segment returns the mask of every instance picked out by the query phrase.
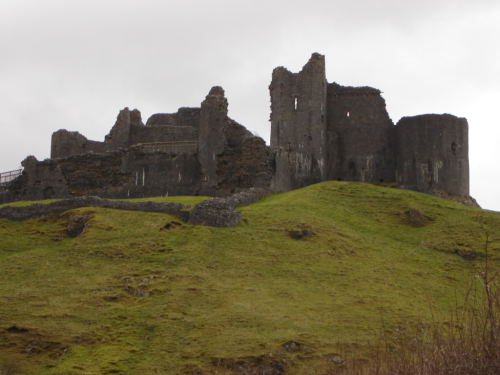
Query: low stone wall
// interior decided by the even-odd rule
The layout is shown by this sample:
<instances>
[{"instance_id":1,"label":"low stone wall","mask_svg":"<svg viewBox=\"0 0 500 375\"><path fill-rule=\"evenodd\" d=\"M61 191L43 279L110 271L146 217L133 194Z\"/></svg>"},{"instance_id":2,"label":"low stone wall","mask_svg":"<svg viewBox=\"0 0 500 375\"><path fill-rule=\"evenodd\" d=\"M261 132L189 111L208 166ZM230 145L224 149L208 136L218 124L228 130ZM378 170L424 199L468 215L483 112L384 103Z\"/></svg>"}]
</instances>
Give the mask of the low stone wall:
<instances>
[{"instance_id":1,"label":"low stone wall","mask_svg":"<svg viewBox=\"0 0 500 375\"><path fill-rule=\"evenodd\" d=\"M193 224L198 224L217 227L226 227L238 225L241 221L241 213L235 210L236 207L252 203L271 193L270 189L256 188L251 188L224 198L217 198L204 201L196 205L191 211L189 217L189 222Z\"/></svg>"},{"instance_id":2,"label":"low stone wall","mask_svg":"<svg viewBox=\"0 0 500 375\"><path fill-rule=\"evenodd\" d=\"M65 199L45 204L36 203L28 206L6 206L0 208L0 218L18 221L41 217L48 214L55 213L60 213L72 209L84 207L98 207L125 210L164 213L174 215L185 221L195 224L219 227L237 226L241 221L241 214L235 210L236 207L249 204L258 200L271 192L267 189L253 188L237 193L225 198L218 198L206 200L198 204L189 212L184 204L173 202L154 202L150 201L140 202L135 202L103 199L95 196L88 196Z\"/></svg>"},{"instance_id":3,"label":"low stone wall","mask_svg":"<svg viewBox=\"0 0 500 375\"><path fill-rule=\"evenodd\" d=\"M44 204L34 204L27 206L6 206L0 208L0 218L4 218L17 221L40 217L52 213L58 213L77 208L84 207L99 207L124 210L128 210L163 213L174 215L187 221L189 213L185 210L186 208L183 204L174 202L153 202L149 201L143 202L120 201L103 199L98 197L90 196L86 196L60 200L55 202Z\"/></svg>"}]
</instances>

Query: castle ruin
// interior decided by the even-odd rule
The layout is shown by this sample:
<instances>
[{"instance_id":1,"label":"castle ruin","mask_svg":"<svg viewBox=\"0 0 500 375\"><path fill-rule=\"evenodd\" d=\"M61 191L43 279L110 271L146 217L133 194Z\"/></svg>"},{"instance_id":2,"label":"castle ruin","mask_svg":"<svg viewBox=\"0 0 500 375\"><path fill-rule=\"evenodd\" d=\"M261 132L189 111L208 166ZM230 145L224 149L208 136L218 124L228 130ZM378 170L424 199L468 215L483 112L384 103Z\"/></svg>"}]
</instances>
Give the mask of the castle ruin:
<instances>
[{"instance_id":1,"label":"castle ruin","mask_svg":"<svg viewBox=\"0 0 500 375\"><path fill-rule=\"evenodd\" d=\"M140 111L126 108L119 112L116 122L103 142L89 140L77 132L58 130L52 135L51 158L40 162L31 156L24 159L22 175L0 186L0 203L24 199L34 200L87 195L116 198L174 195L201 195L224 196L253 187L285 191L327 180L339 180L373 182L395 182L399 187L429 193L442 193L464 197L469 197L468 128L466 119L453 116L432 114L402 118L395 126L390 118L380 91L370 87L348 87L326 81L324 56L314 53L300 72L294 74L282 66L274 69L270 86L271 106L271 146L227 116L228 103L221 87L213 87L199 108L181 108L174 114L153 114L144 125Z\"/></svg>"},{"instance_id":2,"label":"castle ruin","mask_svg":"<svg viewBox=\"0 0 500 375\"><path fill-rule=\"evenodd\" d=\"M271 100L271 151L275 157L276 169L272 184L276 190L284 191L327 180L343 180L369 182L396 182L400 187L429 193L442 192L452 195L469 196L468 131L467 120L450 115L425 115L402 118L395 126L387 113L385 102L379 90L369 87L348 87L326 81L324 56L315 53L299 73L292 73L282 66L274 69L270 86Z\"/></svg>"}]
</instances>

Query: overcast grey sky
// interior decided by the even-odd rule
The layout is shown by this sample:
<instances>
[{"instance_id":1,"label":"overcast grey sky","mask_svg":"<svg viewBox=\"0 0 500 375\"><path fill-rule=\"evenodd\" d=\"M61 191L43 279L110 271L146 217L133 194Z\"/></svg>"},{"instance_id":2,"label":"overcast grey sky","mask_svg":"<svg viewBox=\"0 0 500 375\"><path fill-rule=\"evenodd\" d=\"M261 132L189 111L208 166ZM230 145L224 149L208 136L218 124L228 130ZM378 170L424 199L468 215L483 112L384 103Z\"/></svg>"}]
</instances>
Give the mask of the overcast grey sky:
<instances>
[{"instance_id":1,"label":"overcast grey sky","mask_svg":"<svg viewBox=\"0 0 500 375\"><path fill-rule=\"evenodd\" d=\"M392 119L396 122L401 116L428 113L450 113L468 118L469 122L471 193L484 208L500 210L500 124L495 115L500 103L500 1L496 0L313 0L305 1L283 0L249 1L227 0L0 0L0 171L15 169L26 155L33 154L40 160L49 157L51 132L63 128L79 131L90 139L101 140L113 124L119 109L126 106L140 109L144 119L157 112L175 112L179 106L198 106L213 85L223 85L228 96L230 116L267 140L270 132L268 87L273 67L282 65L297 72L315 51L326 55L328 81L348 85L370 85L382 90Z\"/></svg>"}]
</instances>

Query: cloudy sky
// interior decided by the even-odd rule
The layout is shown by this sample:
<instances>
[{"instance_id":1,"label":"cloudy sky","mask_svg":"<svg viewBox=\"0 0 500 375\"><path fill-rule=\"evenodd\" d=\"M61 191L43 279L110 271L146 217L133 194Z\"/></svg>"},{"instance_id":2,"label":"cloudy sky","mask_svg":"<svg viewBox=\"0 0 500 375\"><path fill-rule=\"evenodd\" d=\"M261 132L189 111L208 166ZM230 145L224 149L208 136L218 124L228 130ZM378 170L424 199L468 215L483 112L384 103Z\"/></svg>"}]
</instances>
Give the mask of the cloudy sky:
<instances>
[{"instance_id":1,"label":"cloudy sky","mask_svg":"<svg viewBox=\"0 0 500 375\"><path fill-rule=\"evenodd\" d=\"M42 160L50 155L50 133L61 128L79 131L90 139L101 140L113 124L119 109L126 106L140 109L144 119L157 112L174 112L179 106L198 106L213 85L223 85L228 96L230 116L269 141L269 102L268 87L273 67L282 65L297 72L315 50L327 56L327 79L346 85L370 85L382 90L392 119L396 122L401 116L425 113L451 113L469 119L471 193L484 208L500 210L500 122L495 115L500 105L500 0L265 0L0 0L0 172L17 168L24 157L31 154Z\"/></svg>"}]
</instances>

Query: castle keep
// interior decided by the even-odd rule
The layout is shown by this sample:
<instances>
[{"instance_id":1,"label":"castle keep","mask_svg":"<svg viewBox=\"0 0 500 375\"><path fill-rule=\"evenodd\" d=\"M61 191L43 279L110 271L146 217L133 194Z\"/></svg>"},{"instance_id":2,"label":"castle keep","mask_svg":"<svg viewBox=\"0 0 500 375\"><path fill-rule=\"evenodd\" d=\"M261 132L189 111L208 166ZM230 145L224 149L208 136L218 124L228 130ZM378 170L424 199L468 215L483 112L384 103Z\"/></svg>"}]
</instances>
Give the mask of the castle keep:
<instances>
[{"instance_id":1,"label":"castle keep","mask_svg":"<svg viewBox=\"0 0 500 375\"><path fill-rule=\"evenodd\" d=\"M40 162L31 156L23 161L24 170L20 176L0 186L0 203L22 199L41 199L87 195L117 198L168 195L228 195L251 187L270 188L275 191L285 191L327 180L342 180L372 182L396 182L400 187L430 193L441 193L469 197L468 128L466 119L453 116L432 114L402 118L395 126L390 118L380 91L370 87L348 87L326 81L324 56L315 53L299 73L293 73L282 67L274 69L270 86L271 104L271 145L267 147L264 141L227 116L228 104L222 88L213 87L199 108L180 108L177 113L152 115L144 125L140 112L126 108L120 111L115 124L103 142L88 140L79 133L60 129L52 135L51 158Z\"/></svg>"}]
</instances>

